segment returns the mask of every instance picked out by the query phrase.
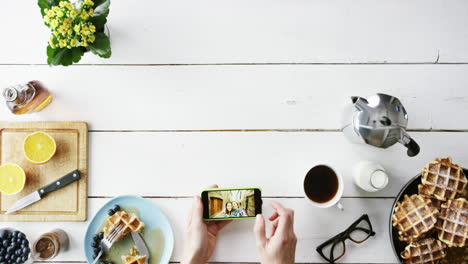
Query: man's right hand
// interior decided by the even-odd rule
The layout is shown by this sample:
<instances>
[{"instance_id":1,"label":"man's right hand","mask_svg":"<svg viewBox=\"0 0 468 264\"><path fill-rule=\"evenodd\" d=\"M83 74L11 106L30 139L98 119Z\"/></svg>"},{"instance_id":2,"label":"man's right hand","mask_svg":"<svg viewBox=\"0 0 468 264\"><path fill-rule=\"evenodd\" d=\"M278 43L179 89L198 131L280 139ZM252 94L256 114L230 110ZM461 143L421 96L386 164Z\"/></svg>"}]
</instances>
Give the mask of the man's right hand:
<instances>
[{"instance_id":1,"label":"man's right hand","mask_svg":"<svg viewBox=\"0 0 468 264\"><path fill-rule=\"evenodd\" d=\"M285 208L280 204L272 201L271 205L274 210L273 214L268 219L273 222L272 234L268 239L266 235L265 222L263 215L257 215L254 230L256 238L257 249L258 249L260 255L261 263L266 264L290 264L294 263L297 238L294 232L294 211L291 209Z\"/></svg>"}]
</instances>

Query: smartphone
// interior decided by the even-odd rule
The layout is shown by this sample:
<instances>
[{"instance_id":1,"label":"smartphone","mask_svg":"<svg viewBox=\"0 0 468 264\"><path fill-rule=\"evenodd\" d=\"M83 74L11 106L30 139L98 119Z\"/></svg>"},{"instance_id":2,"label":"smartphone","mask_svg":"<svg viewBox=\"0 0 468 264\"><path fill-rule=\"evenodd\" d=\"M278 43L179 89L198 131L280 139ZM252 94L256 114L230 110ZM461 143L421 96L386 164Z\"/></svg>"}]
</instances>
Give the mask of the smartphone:
<instances>
[{"instance_id":1,"label":"smartphone","mask_svg":"<svg viewBox=\"0 0 468 264\"><path fill-rule=\"evenodd\" d=\"M249 187L247 188L217 188L202 190L201 197L204 208L203 217L205 221L224 220L255 218L256 214L261 214L262 208L261 189L256 187Z\"/></svg>"}]
</instances>

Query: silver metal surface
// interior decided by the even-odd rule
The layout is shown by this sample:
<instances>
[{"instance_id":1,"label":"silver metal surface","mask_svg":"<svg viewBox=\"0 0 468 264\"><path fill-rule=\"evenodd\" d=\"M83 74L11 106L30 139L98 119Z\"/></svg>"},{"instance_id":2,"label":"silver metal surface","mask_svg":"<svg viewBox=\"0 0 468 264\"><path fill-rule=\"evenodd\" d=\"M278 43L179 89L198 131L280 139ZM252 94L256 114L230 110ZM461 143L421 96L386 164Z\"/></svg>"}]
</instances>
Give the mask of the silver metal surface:
<instances>
[{"instance_id":1,"label":"silver metal surface","mask_svg":"<svg viewBox=\"0 0 468 264\"><path fill-rule=\"evenodd\" d=\"M114 226L109 232L101 241L100 246L101 246L101 250L93 261L92 264L96 264L98 262L104 251L108 251L123 233L125 230L123 223L118 225Z\"/></svg>"},{"instance_id":2,"label":"silver metal surface","mask_svg":"<svg viewBox=\"0 0 468 264\"><path fill-rule=\"evenodd\" d=\"M143 239L139 233L133 232L132 231L131 235L141 256L146 256L145 263L146 264L148 264L150 259L150 254L148 249Z\"/></svg>"},{"instance_id":3,"label":"silver metal surface","mask_svg":"<svg viewBox=\"0 0 468 264\"><path fill-rule=\"evenodd\" d=\"M41 200L41 198L37 190L34 192L24 197L16 202L9 208L5 214L10 214L17 211L22 209L40 200Z\"/></svg>"},{"instance_id":4,"label":"silver metal surface","mask_svg":"<svg viewBox=\"0 0 468 264\"><path fill-rule=\"evenodd\" d=\"M405 132L408 122L408 115L400 100L393 96L380 93L367 98L357 97L351 97L351 103L345 108L342 120L342 130L348 138L355 142L365 143L380 148L387 148L399 142L407 146L411 141L411 137Z\"/></svg>"}]
</instances>

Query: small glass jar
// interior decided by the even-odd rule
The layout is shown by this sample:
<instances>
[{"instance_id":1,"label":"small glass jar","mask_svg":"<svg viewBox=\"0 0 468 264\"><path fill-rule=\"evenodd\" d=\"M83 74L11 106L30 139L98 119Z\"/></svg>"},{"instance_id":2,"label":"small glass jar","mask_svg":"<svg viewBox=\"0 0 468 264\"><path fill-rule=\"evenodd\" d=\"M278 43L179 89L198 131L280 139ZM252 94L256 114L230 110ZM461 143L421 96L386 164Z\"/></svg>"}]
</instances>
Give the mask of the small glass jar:
<instances>
[{"instance_id":1,"label":"small glass jar","mask_svg":"<svg viewBox=\"0 0 468 264\"><path fill-rule=\"evenodd\" d=\"M51 231L42 235L35 241L32 249L34 258L40 260L49 260L57 256L60 251L65 251L68 247L69 239L67 233L60 229L55 229Z\"/></svg>"},{"instance_id":2,"label":"small glass jar","mask_svg":"<svg viewBox=\"0 0 468 264\"><path fill-rule=\"evenodd\" d=\"M52 95L46 87L38 81L31 81L25 84L12 86L8 87L3 90L3 96L10 111L14 114L20 115L23 114L41 111L45 107L52 101Z\"/></svg>"}]
</instances>

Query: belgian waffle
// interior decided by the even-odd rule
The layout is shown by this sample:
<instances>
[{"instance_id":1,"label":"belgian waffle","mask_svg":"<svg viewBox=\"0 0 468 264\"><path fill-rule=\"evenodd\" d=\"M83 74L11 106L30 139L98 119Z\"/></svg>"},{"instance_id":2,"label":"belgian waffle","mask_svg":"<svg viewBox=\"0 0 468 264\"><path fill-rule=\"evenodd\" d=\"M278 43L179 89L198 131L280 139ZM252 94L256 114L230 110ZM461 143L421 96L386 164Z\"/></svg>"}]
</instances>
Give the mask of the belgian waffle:
<instances>
[{"instance_id":1,"label":"belgian waffle","mask_svg":"<svg viewBox=\"0 0 468 264\"><path fill-rule=\"evenodd\" d=\"M457 193L462 193L467 185L468 181L463 172L463 169L457 164L452 163L452 159L449 157L444 159L441 158L437 158L429 163L423 168L421 180L422 184L418 186L419 192L420 194L432 196L442 201L449 199L454 199Z\"/></svg>"},{"instance_id":2,"label":"belgian waffle","mask_svg":"<svg viewBox=\"0 0 468 264\"><path fill-rule=\"evenodd\" d=\"M130 254L126 256L121 256L122 262L124 264L144 264L147 257L148 256L140 256L135 248L133 248L130 250Z\"/></svg>"},{"instance_id":3,"label":"belgian waffle","mask_svg":"<svg viewBox=\"0 0 468 264\"><path fill-rule=\"evenodd\" d=\"M124 236L131 232L137 232L141 231L144 227L144 223L141 221L139 219L135 214L131 213L129 214L124 211L119 211L114 214L106 219L106 225L103 229L104 234L107 235L113 227L120 224L124 225L123 232L121 236L119 237L117 241L121 240Z\"/></svg>"},{"instance_id":4,"label":"belgian waffle","mask_svg":"<svg viewBox=\"0 0 468 264\"><path fill-rule=\"evenodd\" d=\"M467 245L468 237L468 201L463 198L458 198L460 199L448 200L446 203L442 204L441 212L438 217L438 220L436 224L436 228L438 231L438 238L445 243L450 247L463 247Z\"/></svg>"},{"instance_id":5,"label":"belgian waffle","mask_svg":"<svg viewBox=\"0 0 468 264\"><path fill-rule=\"evenodd\" d=\"M415 194L411 196L404 195L404 200L397 202L392 218L392 225L397 228L399 235L399 239L403 241L414 241L426 234L433 229L437 221L438 210L433 206L431 201L419 195Z\"/></svg>"},{"instance_id":6,"label":"belgian waffle","mask_svg":"<svg viewBox=\"0 0 468 264\"><path fill-rule=\"evenodd\" d=\"M401 252L401 256L403 259L403 264L437 264L442 259L446 257L446 245L440 241L433 238L425 238L411 243Z\"/></svg>"}]
</instances>

